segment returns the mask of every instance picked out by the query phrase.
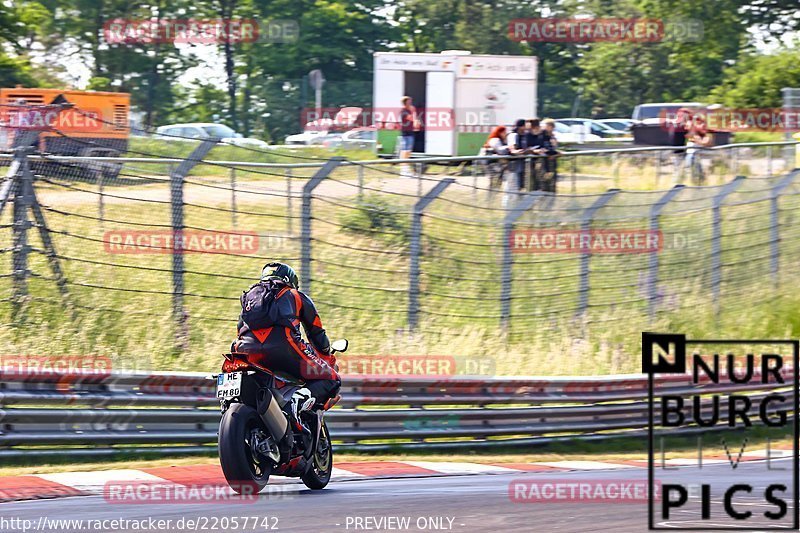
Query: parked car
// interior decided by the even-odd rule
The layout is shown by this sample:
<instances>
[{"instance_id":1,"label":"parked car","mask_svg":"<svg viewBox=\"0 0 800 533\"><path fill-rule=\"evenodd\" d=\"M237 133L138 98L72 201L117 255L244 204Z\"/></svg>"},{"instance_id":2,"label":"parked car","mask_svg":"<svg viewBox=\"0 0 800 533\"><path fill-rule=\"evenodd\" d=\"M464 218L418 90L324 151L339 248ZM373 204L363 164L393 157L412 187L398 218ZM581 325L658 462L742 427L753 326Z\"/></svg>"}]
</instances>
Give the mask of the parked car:
<instances>
[{"instance_id":1,"label":"parked car","mask_svg":"<svg viewBox=\"0 0 800 533\"><path fill-rule=\"evenodd\" d=\"M377 129L368 127L364 127L351 130L341 134L336 134L330 135L322 141L323 146L330 148L359 149L374 150L377 148Z\"/></svg>"},{"instance_id":2,"label":"parked car","mask_svg":"<svg viewBox=\"0 0 800 533\"><path fill-rule=\"evenodd\" d=\"M610 119L598 119L597 122L601 123L621 132L630 133L630 127L634 122L633 120L625 118L612 118Z\"/></svg>"},{"instance_id":3,"label":"parked car","mask_svg":"<svg viewBox=\"0 0 800 533\"><path fill-rule=\"evenodd\" d=\"M631 127L635 144L639 145L660 146L683 146L685 142L681 127L676 125L675 120L679 110L684 108L695 112L709 107L702 103L696 102L673 102L671 103L650 103L637 105L634 109L632 116L633 123ZM709 130L712 135L714 146L729 144L731 137L731 132L725 131Z\"/></svg>"},{"instance_id":4,"label":"parked car","mask_svg":"<svg viewBox=\"0 0 800 533\"><path fill-rule=\"evenodd\" d=\"M253 138L246 138L229 127L223 124L211 123L186 123L184 124L174 124L161 126L156 129L156 137L165 140L200 140L215 137L219 138L224 142L238 146L246 146L264 148L269 148L269 145L263 141Z\"/></svg>"},{"instance_id":5,"label":"parked car","mask_svg":"<svg viewBox=\"0 0 800 533\"><path fill-rule=\"evenodd\" d=\"M323 140L328 134L328 130L314 129L310 129L302 132L302 133L290 135L285 138L285 144L290 145L308 145L321 144Z\"/></svg>"},{"instance_id":6,"label":"parked car","mask_svg":"<svg viewBox=\"0 0 800 533\"><path fill-rule=\"evenodd\" d=\"M603 140L601 136L588 132L583 126L578 124L574 125L569 125L557 119L556 124L556 137L559 143L577 144L589 142L598 142Z\"/></svg>"},{"instance_id":7,"label":"parked car","mask_svg":"<svg viewBox=\"0 0 800 533\"><path fill-rule=\"evenodd\" d=\"M338 147L341 143L341 139L343 134L340 131L335 133L328 133L325 135L318 138L315 143L321 145L326 148L334 148Z\"/></svg>"},{"instance_id":8,"label":"parked car","mask_svg":"<svg viewBox=\"0 0 800 533\"><path fill-rule=\"evenodd\" d=\"M610 126L593 119L575 118L569 118L565 119L559 119L559 121L571 127L585 128L582 130L602 138L619 138L625 136L626 133L615 129Z\"/></svg>"},{"instance_id":9,"label":"parked car","mask_svg":"<svg viewBox=\"0 0 800 533\"><path fill-rule=\"evenodd\" d=\"M636 105L631 116L633 123L660 124L666 119L674 118L680 108L695 109L704 108L704 104L697 102L674 102L672 103L651 103Z\"/></svg>"}]
</instances>

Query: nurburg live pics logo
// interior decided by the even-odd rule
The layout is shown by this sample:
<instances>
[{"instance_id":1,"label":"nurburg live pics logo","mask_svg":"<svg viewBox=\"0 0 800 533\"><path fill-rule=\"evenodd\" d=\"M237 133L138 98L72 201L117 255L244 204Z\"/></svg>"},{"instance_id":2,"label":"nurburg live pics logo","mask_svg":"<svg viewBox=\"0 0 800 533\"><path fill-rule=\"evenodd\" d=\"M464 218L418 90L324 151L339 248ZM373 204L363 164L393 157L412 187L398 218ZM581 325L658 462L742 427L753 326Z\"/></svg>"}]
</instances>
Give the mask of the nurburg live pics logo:
<instances>
[{"instance_id":1,"label":"nurburg live pics logo","mask_svg":"<svg viewBox=\"0 0 800 533\"><path fill-rule=\"evenodd\" d=\"M642 333L642 369L648 376L648 526L650 530L782 530L799 528L798 475L798 382L796 378L800 345L797 340L689 340L682 334ZM664 435L675 435L682 431L697 442L696 458L679 468L666 461ZM770 461L772 436L786 440L792 432L794 439L790 461ZM712 460L702 457L706 445L725 450ZM765 443L752 444L754 430L759 439L767 435ZM652 498L656 484L660 485L660 501ZM659 460L654 460L657 436Z\"/></svg>"}]
</instances>

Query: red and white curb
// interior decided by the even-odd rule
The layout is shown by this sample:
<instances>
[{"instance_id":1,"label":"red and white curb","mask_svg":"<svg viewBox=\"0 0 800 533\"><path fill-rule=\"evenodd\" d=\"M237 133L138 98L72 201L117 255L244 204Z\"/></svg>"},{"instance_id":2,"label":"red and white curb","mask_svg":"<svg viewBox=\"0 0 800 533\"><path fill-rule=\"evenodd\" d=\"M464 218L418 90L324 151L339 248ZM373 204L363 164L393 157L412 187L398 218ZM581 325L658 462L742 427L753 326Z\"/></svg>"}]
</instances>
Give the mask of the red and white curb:
<instances>
[{"instance_id":1,"label":"red and white curb","mask_svg":"<svg viewBox=\"0 0 800 533\"><path fill-rule=\"evenodd\" d=\"M194 465L157 467L152 468L42 474L7 477L0 477L0 502L105 494L109 486L142 485L147 484L170 487L228 487L218 464L204 465ZM341 481L367 479L464 475L483 475L534 472L620 470L647 468L647 462L642 460L612 461L571 460L522 463L488 463L413 461L370 461L339 463L333 470L331 481ZM731 457L703 457L703 464L759 460L767 459L767 450L755 450L743 453L740 459L737 450L731 450ZM301 482L297 479L275 476L270 479L269 490L280 492L281 485L286 489ZM664 464L668 466L685 466L697 464L697 458L667 459ZM791 455L791 450L772 449L768 454L774 459ZM661 461L656 457L659 466Z\"/></svg>"}]
</instances>

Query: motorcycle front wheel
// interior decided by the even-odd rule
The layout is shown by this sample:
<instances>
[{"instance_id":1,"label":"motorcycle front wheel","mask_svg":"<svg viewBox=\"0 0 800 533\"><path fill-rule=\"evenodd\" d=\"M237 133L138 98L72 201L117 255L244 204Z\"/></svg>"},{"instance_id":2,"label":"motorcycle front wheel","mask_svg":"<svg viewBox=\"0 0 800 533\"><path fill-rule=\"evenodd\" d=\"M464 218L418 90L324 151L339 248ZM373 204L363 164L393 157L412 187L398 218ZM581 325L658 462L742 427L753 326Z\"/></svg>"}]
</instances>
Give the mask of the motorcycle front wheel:
<instances>
[{"instance_id":1,"label":"motorcycle front wheel","mask_svg":"<svg viewBox=\"0 0 800 533\"><path fill-rule=\"evenodd\" d=\"M311 465L309 469L301 478L304 484L309 488L313 490L319 490L324 488L330 480L333 466L333 455L329 432L327 426L323 420L317 447L311 459Z\"/></svg>"},{"instance_id":2,"label":"motorcycle front wheel","mask_svg":"<svg viewBox=\"0 0 800 533\"><path fill-rule=\"evenodd\" d=\"M266 437L267 431L255 409L245 404L234 403L224 413L220 422L218 441L218 449L221 467L228 484L237 494L253 495L258 493L267 485L272 469L272 464L268 459L259 457L254 453L254 439Z\"/></svg>"}]
</instances>

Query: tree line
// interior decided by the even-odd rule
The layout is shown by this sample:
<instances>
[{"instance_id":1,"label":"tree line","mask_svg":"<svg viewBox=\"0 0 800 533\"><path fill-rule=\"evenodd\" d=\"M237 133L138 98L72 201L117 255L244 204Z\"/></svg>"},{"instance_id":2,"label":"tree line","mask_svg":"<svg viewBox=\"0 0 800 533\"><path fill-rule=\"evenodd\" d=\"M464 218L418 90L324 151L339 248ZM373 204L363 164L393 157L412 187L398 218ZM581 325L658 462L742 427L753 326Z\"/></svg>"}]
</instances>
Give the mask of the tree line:
<instances>
[{"instance_id":1,"label":"tree line","mask_svg":"<svg viewBox=\"0 0 800 533\"><path fill-rule=\"evenodd\" d=\"M556 0L142 0L18 0L0 3L0 83L5 86L63 87L76 84L78 67L89 70L88 89L129 92L146 125L154 126L175 121L221 120L243 134L275 139L299 129L299 109L313 103L313 94L305 80L310 69L321 69L326 79L323 106L371 104L372 54L376 51L438 52L449 49L462 49L482 54L536 55L540 60L540 110L550 116L565 116L600 105L607 115L628 116L634 104L649 101L708 101L734 106L773 107L781 105L781 87L800 86L800 47L786 39L800 28L800 13L794 0ZM517 42L508 37L508 24L511 19L586 16L601 18L649 18L702 21L702 39L640 43L630 42L565 43ZM299 28L298 38L290 42L217 42L210 46L164 42L109 42L104 31L112 20L221 19L294 20ZM180 75L207 62L212 55L221 66L222 85L199 77L188 81Z\"/></svg>"}]
</instances>

